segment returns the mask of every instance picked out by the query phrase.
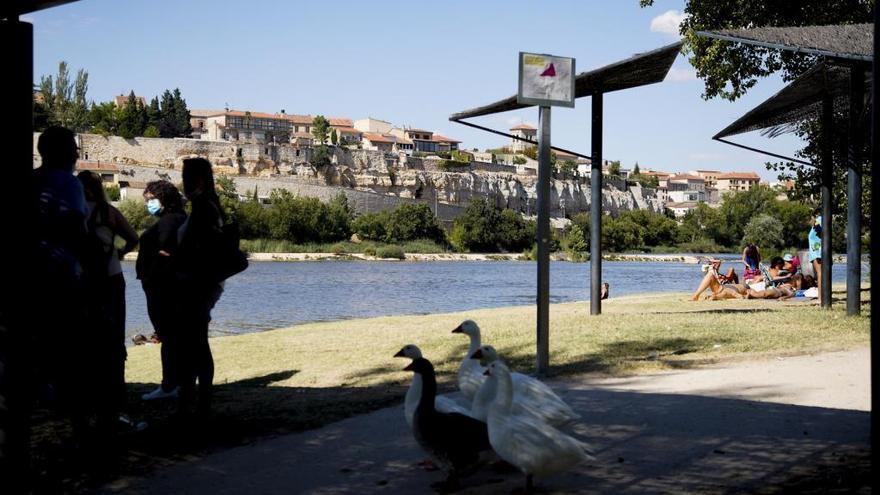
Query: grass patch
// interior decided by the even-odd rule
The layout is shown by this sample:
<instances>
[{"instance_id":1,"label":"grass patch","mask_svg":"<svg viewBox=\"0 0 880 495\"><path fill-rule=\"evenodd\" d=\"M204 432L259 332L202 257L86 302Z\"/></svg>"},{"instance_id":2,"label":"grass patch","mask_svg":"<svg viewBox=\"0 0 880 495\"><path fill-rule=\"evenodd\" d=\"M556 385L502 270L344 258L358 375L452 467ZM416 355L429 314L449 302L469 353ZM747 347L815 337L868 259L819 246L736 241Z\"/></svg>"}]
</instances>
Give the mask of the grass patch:
<instances>
[{"instance_id":1,"label":"grass patch","mask_svg":"<svg viewBox=\"0 0 880 495\"><path fill-rule=\"evenodd\" d=\"M122 447L122 463L112 468L112 478L156 469L191 455L242 444L258 437L307 429L400 402L412 375L402 370L407 361L391 357L405 344L416 343L436 366L441 389L452 390L457 367L467 348L467 339L449 332L465 318L475 319L482 328L484 342L493 344L514 369L527 373L534 371L534 305L433 315L389 317L307 324L268 332L211 339L216 365L216 413L207 427L180 429L168 426L173 404L142 403L138 395L153 389L160 378L159 348L153 345L129 349L127 376L131 396L129 413L157 425L147 435L133 436ZM862 317L845 317L845 302L837 300L831 312L800 303L754 300L683 303L686 293L621 297L604 301L602 316L590 316L588 303L580 302L551 305L551 371L559 376L580 373L633 374L694 367L711 362L852 348L869 344L870 304L864 304ZM35 441L40 449L50 449L66 431L59 422L39 418ZM60 463L38 458L37 465Z\"/></svg>"}]
</instances>

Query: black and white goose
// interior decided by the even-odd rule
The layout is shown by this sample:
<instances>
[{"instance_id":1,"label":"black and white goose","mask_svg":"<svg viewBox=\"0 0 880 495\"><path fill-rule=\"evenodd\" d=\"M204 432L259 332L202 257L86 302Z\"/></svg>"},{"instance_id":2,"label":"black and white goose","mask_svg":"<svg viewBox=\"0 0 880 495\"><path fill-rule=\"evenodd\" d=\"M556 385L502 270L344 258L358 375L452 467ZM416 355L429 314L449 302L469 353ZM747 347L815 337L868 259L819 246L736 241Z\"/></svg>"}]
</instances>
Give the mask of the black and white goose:
<instances>
[{"instance_id":1,"label":"black and white goose","mask_svg":"<svg viewBox=\"0 0 880 495\"><path fill-rule=\"evenodd\" d=\"M404 410L405 418L409 427L412 428L414 414L417 407L423 391L423 384L422 375L415 373L405 396ZM470 403L461 396L455 398L445 395L437 395L435 399L435 407L438 411L446 413L458 413L470 416ZM407 344L396 353L393 357L402 357L414 360L423 357L420 348L413 344Z\"/></svg>"},{"instance_id":2,"label":"black and white goose","mask_svg":"<svg viewBox=\"0 0 880 495\"><path fill-rule=\"evenodd\" d=\"M433 365L426 358L416 358L404 370L413 372L422 377L423 389L419 402L414 413L412 429L416 441L442 466L446 468L448 476L444 487L449 488L457 486L459 477L467 474L468 470L477 464L480 453L491 449L486 424L463 414L438 412L435 406L437 383Z\"/></svg>"}]
</instances>

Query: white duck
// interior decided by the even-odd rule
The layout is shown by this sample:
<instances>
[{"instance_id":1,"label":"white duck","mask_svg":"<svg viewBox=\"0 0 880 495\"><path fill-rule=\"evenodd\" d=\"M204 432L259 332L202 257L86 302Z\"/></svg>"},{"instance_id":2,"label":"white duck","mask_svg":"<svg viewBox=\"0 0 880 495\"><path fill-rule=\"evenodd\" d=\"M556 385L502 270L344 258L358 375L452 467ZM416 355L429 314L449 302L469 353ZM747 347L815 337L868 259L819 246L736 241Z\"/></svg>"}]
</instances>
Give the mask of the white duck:
<instances>
[{"instance_id":1,"label":"white duck","mask_svg":"<svg viewBox=\"0 0 880 495\"><path fill-rule=\"evenodd\" d=\"M512 414L530 417L535 420L557 426L562 426L581 417L548 386L539 380L517 372L510 372L513 385L513 395ZM472 401L471 410L471 415L482 421L487 421L488 410L495 397L497 388L497 380L486 380L482 385ZM473 361L480 361L483 366L498 361L498 353L492 345L483 345L471 355Z\"/></svg>"},{"instance_id":2,"label":"white duck","mask_svg":"<svg viewBox=\"0 0 880 495\"><path fill-rule=\"evenodd\" d=\"M472 401L480 387L485 380L483 373L485 369L478 361L470 358L473 353L481 346L481 336L479 327L473 320L465 320L457 327L451 333L462 333L466 335L470 338L470 344L467 352L459 367L458 374L458 382L460 391L468 401Z\"/></svg>"},{"instance_id":3,"label":"white duck","mask_svg":"<svg viewBox=\"0 0 880 495\"><path fill-rule=\"evenodd\" d=\"M423 390L423 382L422 375L414 372L412 382L405 395L404 414L408 425L412 430L413 419L415 411L419 403ZM453 398L446 395L437 395L435 399L435 407L437 411L445 413L458 413L466 415L470 415L470 404L463 397ZM408 344L395 354L394 357L404 357L415 360L423 357L421 350L416 345ZM485 419L480 420L485 422Z\"/></svg>"},{"instance_id":4,"label":"white duck","mask_svg":"<svg viewBox=\"0 0 880 495\"><path fill-rule=\"evenodd\" d=\"M565 471L584 461L593 459L585 450L585 444L545 423L534 422L527 417L512 414L514 390L510 370L500 361L495 361L489 365L485 373L489 376L489 380L497 381L497 394L489 409L488 422L489 441L494 451L504 460L520 469L526 476L526 492L530 493L532 489L533 476L547 476Z\"/></svg>"}]
</instances>

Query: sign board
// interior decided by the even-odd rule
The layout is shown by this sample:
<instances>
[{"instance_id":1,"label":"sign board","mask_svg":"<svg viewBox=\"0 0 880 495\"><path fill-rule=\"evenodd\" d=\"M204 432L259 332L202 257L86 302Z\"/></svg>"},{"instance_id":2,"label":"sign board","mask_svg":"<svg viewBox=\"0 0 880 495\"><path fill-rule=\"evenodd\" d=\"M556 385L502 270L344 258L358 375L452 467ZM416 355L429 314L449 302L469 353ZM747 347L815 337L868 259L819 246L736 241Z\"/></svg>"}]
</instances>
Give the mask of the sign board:
<instances>
[{"instance_id":1,"label":"sign board","mask_svg":"<svg viewBox=\"0 0 880 495\"><path fill-rule=\"evenodd\" d=\"M519 73L517 103L541 106L552 106L575 107L575 58L519 52Z\"/></svg>"}]
</instances>

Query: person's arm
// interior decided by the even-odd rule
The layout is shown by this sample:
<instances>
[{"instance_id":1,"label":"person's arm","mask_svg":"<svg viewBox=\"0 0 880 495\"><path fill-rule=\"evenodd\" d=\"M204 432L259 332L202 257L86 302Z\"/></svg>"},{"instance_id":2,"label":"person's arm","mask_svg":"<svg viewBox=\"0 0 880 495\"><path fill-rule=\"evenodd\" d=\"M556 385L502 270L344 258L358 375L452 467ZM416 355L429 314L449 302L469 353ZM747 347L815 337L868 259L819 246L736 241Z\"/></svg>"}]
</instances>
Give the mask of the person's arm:
<instances>
[{"instance_id":1,"label":"person's arm","mask_svg":"<svg viewBox=\"0 0 880 495\"><path fill-rule=\"evenodd\" d=\"M111 222L114 233L119 236L125 241L125 245L118 251L120 260L127 253L133 250L138 243L139 239L136 231L131 226L123 214L116 208L109 204Z\"/></svg>"},{"instance_id":2,"label":"person's arm","mask_svg":"<svg viewBox=\"0 0 880 495\"><path fill-rule=\"evenodd\" d=\"M746 260L746 256L747 250L749 248L747 248L743 250L741 260L742 264L746 266L746 267L750 267L749 266Z\"/></svg>"},{"instance_id":3,"label":"person's arm","mask_svg":"<svg viewBox=\"0 0 880 495\"><path fill-rule=\"evenodd\" d=\"M177 244L177 233L180 223L176 221L179 215L172 213L167 213L160 216L157 226L158 236L158 255L168 257L176 250Z\"/></svg>"}]
</instances>

